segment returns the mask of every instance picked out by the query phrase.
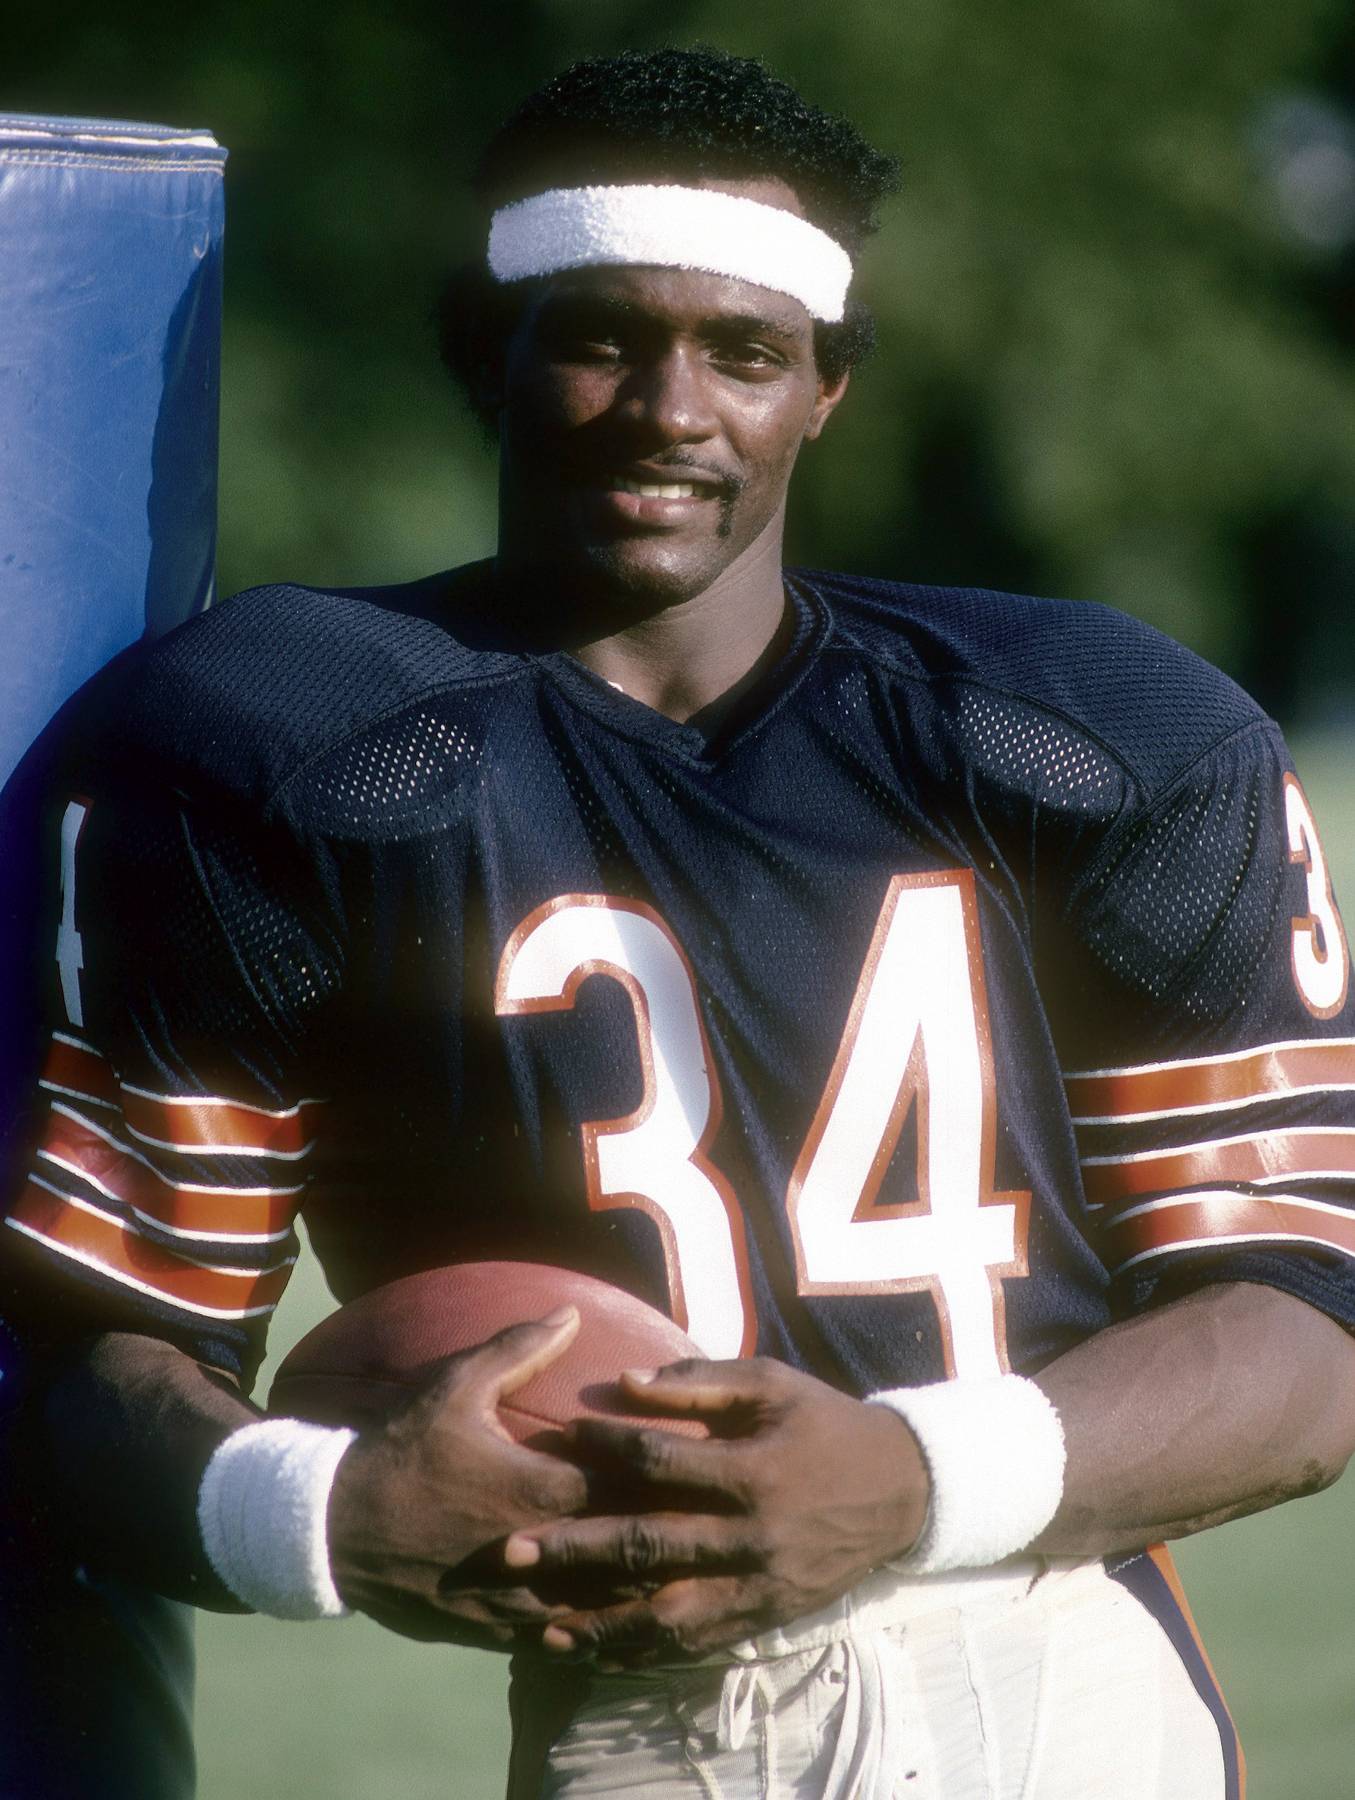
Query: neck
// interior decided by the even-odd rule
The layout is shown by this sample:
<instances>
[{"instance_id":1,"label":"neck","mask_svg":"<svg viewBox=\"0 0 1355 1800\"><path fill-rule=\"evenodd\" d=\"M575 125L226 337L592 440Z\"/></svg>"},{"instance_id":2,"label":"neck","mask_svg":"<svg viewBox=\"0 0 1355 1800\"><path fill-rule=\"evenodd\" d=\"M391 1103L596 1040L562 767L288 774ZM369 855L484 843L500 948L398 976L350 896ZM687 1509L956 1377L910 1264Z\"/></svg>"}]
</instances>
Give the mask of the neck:
<instances>
[{"instance_id":1,"label":"neck","mask_svg":"<svg viewBox=\"0 0 1355 1800\"><path fill-rule=\"evenodd\" d=\"M706 588L688 599L618 623L617 609L597 597L584 596L573 616L574 629L563 635L561 645L594 674L679 723L746 686L762 668L782 653L793 630L793 616L787 602L782 575L780 516ZM498 566L503 574L517 574L501 553Z\"/></svg>"}]
</instances>

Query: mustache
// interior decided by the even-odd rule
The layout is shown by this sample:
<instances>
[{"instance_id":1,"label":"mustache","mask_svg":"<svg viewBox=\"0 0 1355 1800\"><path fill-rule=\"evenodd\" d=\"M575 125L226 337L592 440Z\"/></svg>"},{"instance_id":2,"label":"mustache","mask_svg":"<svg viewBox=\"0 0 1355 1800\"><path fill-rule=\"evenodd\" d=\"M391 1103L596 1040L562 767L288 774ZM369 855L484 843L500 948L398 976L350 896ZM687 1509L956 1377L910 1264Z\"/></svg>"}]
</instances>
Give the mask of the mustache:
<instances>
[{"instance_id":1,"label":"mustache","mask_svg":"<svg viewBox=\"0 0 1355 1800\"><path fill-rule=\"evenodd\" d=\"M733 472L708 465L697 455L670 452L662 456L644 458L642 463L621 458L590 459L587 466L579 465L572 472L578 481L593 482L620 474L645 482L660 483L666 479L675 481L688 480L714 489L719 499L734 500L748 484L746 478Z\"/></svg>"}]
</instances>

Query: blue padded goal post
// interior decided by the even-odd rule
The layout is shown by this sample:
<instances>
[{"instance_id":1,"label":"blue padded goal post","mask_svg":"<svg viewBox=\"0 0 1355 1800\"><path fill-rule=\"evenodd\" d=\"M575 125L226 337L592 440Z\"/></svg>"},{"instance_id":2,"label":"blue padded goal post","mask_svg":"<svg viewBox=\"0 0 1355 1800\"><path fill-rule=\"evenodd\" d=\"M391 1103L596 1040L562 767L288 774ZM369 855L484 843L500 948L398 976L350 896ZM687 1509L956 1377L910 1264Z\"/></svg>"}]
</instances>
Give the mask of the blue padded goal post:
<instances>
[{"instance_id":1,"label":"blue padded goal post","mask_svg":"<svg viewBox=\"0 0 1355 1800\"><path fill-rule=\"evenodd\" d=\"M0 115L0 1169L8 1202L39 1052L38 1001L57 921L38 917L38 844L44 774L60 743L62 706L106 663L140 638L162 632L210 603L214 576L224 151L207 132L116 121ZM0 1431L0 1789L9 1800L60 1794L76 1800L186 1800L192 1791L191 1636L182 1610L78 1566L45 1536L40 1480L12 1431ZM4 1327L5 1297L0 1292L0 1425L8 1393L21 1389L22 1346Z\"/></svg>"}]
</instances>

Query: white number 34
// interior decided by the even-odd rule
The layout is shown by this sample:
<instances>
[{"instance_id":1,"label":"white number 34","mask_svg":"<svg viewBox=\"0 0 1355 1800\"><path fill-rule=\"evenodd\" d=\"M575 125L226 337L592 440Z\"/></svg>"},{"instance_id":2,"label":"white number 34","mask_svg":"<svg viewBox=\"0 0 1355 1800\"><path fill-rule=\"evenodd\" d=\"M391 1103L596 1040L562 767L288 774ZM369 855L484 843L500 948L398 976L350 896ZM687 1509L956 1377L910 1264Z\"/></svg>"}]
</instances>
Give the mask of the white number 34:
<instances>
[{"instance_id":1,"label":"white number 34","mask_svg":"<svg viewBox=\"0 0 1355 1800\"><path fill-rule=\"evenodd\" d=\"M993 1064L973 876L960 870L892 879L823 1097L793 1172L786 1201L800 1294L881 1294L930 1291L936 1305L948 1375L985 1376L1007 1369L1001 1279L1025 1275L1029 1194L994 1192L996 1125ZM742 1214L733 1188L706 1152L721 1122L721 1095L687 958L660 916L642 903L577 893L556 898L524 920L503 951L496 988L496 1010L504 1015L569 1009L584 978L605 973L624 987L634 1010L645 1087L639 1106L626 1118L586 1123L582 1135L589 1204L595 1209L637 1207L654 1220L663 1244L672 1312L708 1355L720 1359L752 1351L755 1325ZM917 1197L893 1201L881 1192L909 1111L916 1112Z\"/></svg>"}]
</instances>

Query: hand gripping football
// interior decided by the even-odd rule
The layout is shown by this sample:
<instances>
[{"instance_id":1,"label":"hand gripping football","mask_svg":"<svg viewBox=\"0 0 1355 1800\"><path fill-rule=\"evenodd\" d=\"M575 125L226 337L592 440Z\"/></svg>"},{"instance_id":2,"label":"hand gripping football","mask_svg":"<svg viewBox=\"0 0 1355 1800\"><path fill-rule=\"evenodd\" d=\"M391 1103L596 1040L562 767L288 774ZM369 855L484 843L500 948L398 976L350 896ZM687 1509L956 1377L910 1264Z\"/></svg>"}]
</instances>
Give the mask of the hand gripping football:
<instances>
[{"instance_id":1,"label":"hand gripping football","mask_svg":"<svg viewBox=\"0 0 1355 1800\"><path fill-rule=\"evenodd\" d=\"M476 1346L507 1326L538 1320L559 1306L572 1303L580 1312L580 1330L558 1358L500 1401L501 1423L518 1442L548 1444L563 1425L584 1416L636 1422L702 1437L706 1428L695 1420L636 1416L616 1383L627 1368L653 1368L702 1354L696 1344L666 1316L620 1288L579 1273L545 1265L496 1261L453 1265L422 1272L375 1289L335 1311L291 1349L279 1369L269 1396L270 1413L360 1429L379 1422L433 1375L441 1359Z\"/></svg>"}]
</instances>

